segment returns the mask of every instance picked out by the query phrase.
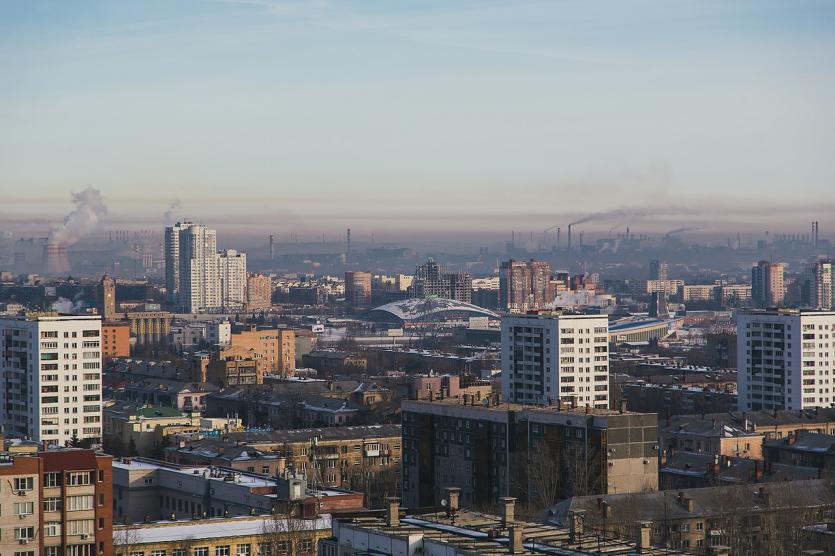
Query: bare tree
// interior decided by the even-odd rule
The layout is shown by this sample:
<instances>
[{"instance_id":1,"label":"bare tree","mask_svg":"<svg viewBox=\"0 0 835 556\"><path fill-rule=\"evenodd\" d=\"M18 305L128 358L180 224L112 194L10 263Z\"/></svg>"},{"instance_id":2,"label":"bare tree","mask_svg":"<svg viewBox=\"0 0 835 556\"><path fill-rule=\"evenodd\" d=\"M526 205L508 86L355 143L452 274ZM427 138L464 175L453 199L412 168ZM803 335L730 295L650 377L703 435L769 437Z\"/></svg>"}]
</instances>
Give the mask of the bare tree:
<instances>
[{"instance_id":1,"label":"bare tree","mask_svg":"<svg viewBox=\"0 0 835 556\"><path fill-rule=\"evenodd\" d=\"M261 539L259 543L259 551L262 556L302 556L310 554L315 550L315 519L305 519L297 514L301 512L301 506L288 501L284 508L278 508L263 522L261 530Z\"/></svg>"},{"instance_id":2,"label":"bare tree","mask_svg":"<svg viewBox=\"0 0 835 556\"><path fill-rule=\"evenodd\" d=\"M114 528L113 543L115 556L132 556L141 553L140 546L141 537L138 526L134 524L127 523L125 525Z\"/></svg>"}]
</instances>

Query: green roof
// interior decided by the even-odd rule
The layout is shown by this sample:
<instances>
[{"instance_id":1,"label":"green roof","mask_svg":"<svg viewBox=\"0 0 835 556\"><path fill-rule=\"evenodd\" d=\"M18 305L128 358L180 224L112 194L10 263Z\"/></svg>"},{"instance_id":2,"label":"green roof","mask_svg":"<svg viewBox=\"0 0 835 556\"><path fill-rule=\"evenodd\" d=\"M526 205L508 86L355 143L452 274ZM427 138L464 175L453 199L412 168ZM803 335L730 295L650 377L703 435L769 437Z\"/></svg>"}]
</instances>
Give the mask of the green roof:
<instances>
[{"instance_id":1,"label":"green roof","mask_svg":"<svg viewBox=\"0 0 835 556\"><path fill-rule=\"evenodd\" d=\"M136 411L137 416L146 418L163 417L180 417L185 415L182 412L175 408L162 406L163 407L146 407Z\"/></svg>"}]
</instances>

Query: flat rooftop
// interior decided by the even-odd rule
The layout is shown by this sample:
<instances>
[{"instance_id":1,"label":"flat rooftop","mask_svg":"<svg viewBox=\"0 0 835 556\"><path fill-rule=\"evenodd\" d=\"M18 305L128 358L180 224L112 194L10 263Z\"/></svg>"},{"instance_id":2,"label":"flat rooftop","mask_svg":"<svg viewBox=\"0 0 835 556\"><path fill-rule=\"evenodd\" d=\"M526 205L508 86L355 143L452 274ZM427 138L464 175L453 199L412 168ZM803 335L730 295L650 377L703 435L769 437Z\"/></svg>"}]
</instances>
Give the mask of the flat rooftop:
<instances>
[{"instance_id":1,"label":"flat rooftop","mask_svg":"<svg viewBox=\"0 0 835 556\"><path fill-rule=\"evenodd\" d=\"M487 399L477 400L474 405L464 404L463 398L445 398L432 401L424 400L402 400L402 406L405 411L409 406L430 407L440 407L455 406L477 410L502 412L509 411L530 411L537 412L597 416L608 416L628 414L633 415L646 415L650 412L620 411L607 408L599 408L580 406L572 407L565 401L559 407L555 402L551 405L539 404L528 404L505 402L483 404Z\"/></svg>"},{"instance_id":2,"label":"flat rooftop","mask_svg":"<svg viewBox=\"0 0 835 556\"><path fill-rule=\"evenodd\" d=\"M388 526L384 517L354 517L344 520L336 519L341 526L373 530L382 534L400 537L412 535L421 535L424 541L453 545L456 552L467 552L471 554L505 556L509 553L509 541L507 529L502 527L500 519L496 516L460 509L455 515L454 521L443 513L408 515L396 526ZM601 554L623 556L636 554L635 543L590 533L578 535L573 541L568 528L547 524L516 521L512 525L523 532L523 551L514 554L534 554L579 555ZM682 554L673 549L650 548L641 553L650 556Z\"/></svg>"},{"instance_id":3,"label":"flat rooftop","mask_svg":"<svg viewBox=\"0 0 835 556\"><path fill-rule=\"evenodd\" d=\"M275 516L241 516L243 517L211 518L195 520L160 521L149 524L136 524L128 526L115 525L113 529L114 539L117 543L125 531L129 530L132 544L147 544L180 541L186 539L200 540L259 535L271 530L281 530L282 525L274 522ZM331 517L327 513L315 519L294 519L289 531L304 531L327 530L331 529Z\"/></svg>"}]
</instances>

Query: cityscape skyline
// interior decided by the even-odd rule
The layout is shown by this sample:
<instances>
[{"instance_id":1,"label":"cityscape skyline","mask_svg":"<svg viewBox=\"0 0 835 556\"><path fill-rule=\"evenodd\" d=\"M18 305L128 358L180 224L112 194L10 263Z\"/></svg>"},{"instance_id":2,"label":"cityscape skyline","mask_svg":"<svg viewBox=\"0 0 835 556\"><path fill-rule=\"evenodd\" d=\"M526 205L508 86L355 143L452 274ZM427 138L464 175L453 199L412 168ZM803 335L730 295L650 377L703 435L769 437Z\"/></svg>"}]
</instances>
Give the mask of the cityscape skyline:
<instances>
[{"instance_id":1,"label":"cityscape skyline","mask_svg":"<svg viewBox=\"0 0 835 556\"><path fill-rule=\"evenodd\" d=\"M67 195L90 184L103 192L115 221L159 219L172 203L181 203L181 218L239 223L265 229L275 222L334 232L368 219L376 230L416 230L430 217L445 230L515 228L530 222L543 229L564 219L632 207L648 207L654 218L712 227L788 223L792 212L832 210L831 203L807 201L828 193L835 177L829 162L835 116L824 92L832 89L835 8L825 2L736 4L600 3L590 9L579 3L387 3L383 11L364 3L242 1L162 3L157 10L95 1L82 7L38 2L1 6L3 84L0 117L6 132L0 146L0 183L7 192L0 218L6 223L61 216Z\"/></svg>"}]
</instances>

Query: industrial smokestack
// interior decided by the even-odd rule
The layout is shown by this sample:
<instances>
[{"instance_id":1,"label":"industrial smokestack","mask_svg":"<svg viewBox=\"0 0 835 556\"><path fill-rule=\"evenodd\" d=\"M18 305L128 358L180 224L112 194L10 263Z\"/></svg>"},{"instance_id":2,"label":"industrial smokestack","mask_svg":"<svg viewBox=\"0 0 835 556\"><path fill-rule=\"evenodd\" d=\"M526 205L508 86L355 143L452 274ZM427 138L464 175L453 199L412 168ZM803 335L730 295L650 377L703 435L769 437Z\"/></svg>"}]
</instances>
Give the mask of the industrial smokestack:
<instances>
[{"instance_id":1,"label":"industrial smokestack","mask_svg":"<svg viewBox=\"0 0 835 556\"><path fill-rule=\"evenodd\" d=\"M560 248L560 234L561 232L560 227L557 227L557 242L556 249L559 250Z\"/></svg>"},{"instance_id":2,"label":"industrial smokestack","mask_svg":"<svg viewBox=\"0 0 835 556\"><path fill-rule=\"evenodd\" d=\"M572 224L569 224L568 227L567 249L568 252L570 253L572 249Z\"/></svg>"}]
</instances>

